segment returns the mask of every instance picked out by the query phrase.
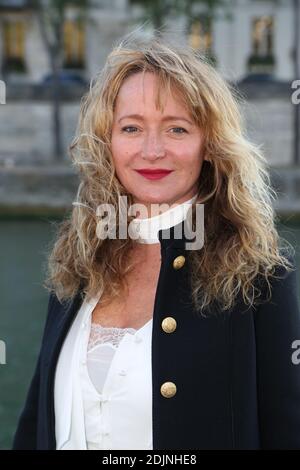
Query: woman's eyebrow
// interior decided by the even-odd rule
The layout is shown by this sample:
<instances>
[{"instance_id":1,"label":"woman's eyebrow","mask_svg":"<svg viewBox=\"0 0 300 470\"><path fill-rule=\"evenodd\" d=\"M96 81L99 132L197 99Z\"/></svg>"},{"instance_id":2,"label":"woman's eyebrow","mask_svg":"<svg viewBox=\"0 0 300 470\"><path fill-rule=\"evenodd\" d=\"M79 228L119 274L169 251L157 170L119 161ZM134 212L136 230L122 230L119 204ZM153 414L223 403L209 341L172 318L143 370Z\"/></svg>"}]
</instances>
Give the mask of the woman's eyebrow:
<instances>
[{"instance_id":1,"label":"woman's eyebrow","mask_svg":"<svg viewBox=\"0 0 300 470\"><path fill-rule=\"evenodd\" d=\"M194 125L193 124L191 121L184 117L171 115L169 115L162 118L162 121L176 120L180 120L188 122L190 125ZM143 120L144 119L142 115L136 114L129 114L131 115L126 115L121 117L118 121L119 122L123 119L127 118L131 118L139 120Z\"/></svg>"}]
</instances>

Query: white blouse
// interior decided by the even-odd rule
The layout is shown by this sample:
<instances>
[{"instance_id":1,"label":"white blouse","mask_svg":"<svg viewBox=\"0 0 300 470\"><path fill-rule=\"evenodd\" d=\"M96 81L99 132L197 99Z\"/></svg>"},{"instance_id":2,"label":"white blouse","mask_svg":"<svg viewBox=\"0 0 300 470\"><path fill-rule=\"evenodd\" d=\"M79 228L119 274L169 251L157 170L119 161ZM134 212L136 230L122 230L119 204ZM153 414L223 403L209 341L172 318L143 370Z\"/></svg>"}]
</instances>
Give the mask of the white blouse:
<instances>
[{"instance_id":1,"label":"white blouse","mask_svg":"<svg viewBox=\"0 0 300 470\"><path fill-rule=\"evenodd\" d=\"M111 328L104 328L100 334L100 327L91 326L92 313L99 299L95 298L89 301L84 300L69 331L61 350L56 370L54 392L56 450L119 449L152 449L152 373L151 362L152 318L139 330L127 329L122 333L111 335ZM104 340L110 338L110 343ZM118 344L116 348L116 337Z\"/></svg>"},{"instance_id":2,"label":"white blouse","mask_svg":"<svg viewBox=\"0 0 300 470\"><path fill-rule=\"evenodd\" d=\"M83 341L81 359L80 377L83 401L86 441L88 450L115 449L152 449L152 391L151 356L152 319L141 328L137 330L130 328L107 328L91 323L92 304L89 313L88 330Z\"/></svg>"}]
</instances>

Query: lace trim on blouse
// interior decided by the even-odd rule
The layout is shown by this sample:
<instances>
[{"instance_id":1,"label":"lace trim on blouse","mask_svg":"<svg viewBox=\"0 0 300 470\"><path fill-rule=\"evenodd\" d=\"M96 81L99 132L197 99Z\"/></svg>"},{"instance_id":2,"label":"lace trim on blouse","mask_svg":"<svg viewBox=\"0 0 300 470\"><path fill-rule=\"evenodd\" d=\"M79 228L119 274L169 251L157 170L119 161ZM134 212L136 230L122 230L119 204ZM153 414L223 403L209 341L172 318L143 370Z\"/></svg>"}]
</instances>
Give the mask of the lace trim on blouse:
<instances>
[{"instance_id":1,"label":"lace trim on blouse","mask_svg":"<svg viewBox=\"0 0 300 470\"><path fill-rule=\"evenodd\" d=\"M92 323L90 333L88 345L88 352L97 346L101 344L108 344L115 349L117 348L120 342L126 333L134 334L136 331L136 329L129 327L125 328L113 327L104 327L98 323Z\"/></svg>"}]
</instances>

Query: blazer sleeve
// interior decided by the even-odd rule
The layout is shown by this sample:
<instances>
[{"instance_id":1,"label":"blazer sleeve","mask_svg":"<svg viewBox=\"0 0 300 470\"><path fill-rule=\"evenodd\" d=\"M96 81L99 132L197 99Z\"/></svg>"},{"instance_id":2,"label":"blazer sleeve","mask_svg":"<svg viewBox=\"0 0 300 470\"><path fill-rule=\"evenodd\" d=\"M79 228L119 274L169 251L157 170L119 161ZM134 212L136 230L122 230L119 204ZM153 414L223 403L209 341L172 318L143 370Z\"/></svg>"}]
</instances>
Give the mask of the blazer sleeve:
<instances>
[{"instance_id":1,"label":"blazer sleeve","mask_svg":"<svg viewBox=\"0 0 300 470\"><path fill-rule=\"evenodd\" d=\"M25 404L19 418L16 431L13 440L12 450L26 450L30 449L35 450L37 447L37 430L38 414L39 398L40 376L40 365L41 347L39 353L32 379L29 388L25 402ZM47 316L42 337L44 338L50 318L53 301L55 294L51 293L49 294Z\"/></svg>"},{"instance_id":2,"label":"blazer sleeve","mask_svg":"<svg viewBox=\"0 0 300 470\"><path fill-rule=\"evenodd\" d=\"M261 440L261 448L266 449L300 449L300 364L295 361L295 349L300 340L300 314L298 293L299 287L299 279L294 258L289 256L295 270L288 272L283 268L277 268L277 274L281 279L273 279L271 283L272 287L272 296L270 301L260 305L254 315L255 321L257 358L257 376L258 406Z\"/></svg>"}]
</instances>

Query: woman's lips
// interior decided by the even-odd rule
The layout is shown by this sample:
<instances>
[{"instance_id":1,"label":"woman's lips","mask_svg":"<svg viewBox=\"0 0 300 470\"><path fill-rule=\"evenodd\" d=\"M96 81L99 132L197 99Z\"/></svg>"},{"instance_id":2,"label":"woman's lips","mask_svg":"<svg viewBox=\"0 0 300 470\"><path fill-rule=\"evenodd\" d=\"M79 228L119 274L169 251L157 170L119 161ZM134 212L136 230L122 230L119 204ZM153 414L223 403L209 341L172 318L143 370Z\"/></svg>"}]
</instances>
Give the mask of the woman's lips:
<instances>
[{"instance_id":1,"label":"woman's lips","mask_svg":"<svg viewBox=\"0 0 300 470\"><path fill-rule=\"evenodd\" d=\"M139 174L146 178L151 180L155 180L160 179L166 176L172 172L174 170L136 170Z\"/></svg>"}]
</instances>

